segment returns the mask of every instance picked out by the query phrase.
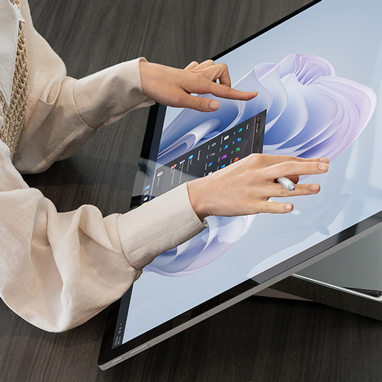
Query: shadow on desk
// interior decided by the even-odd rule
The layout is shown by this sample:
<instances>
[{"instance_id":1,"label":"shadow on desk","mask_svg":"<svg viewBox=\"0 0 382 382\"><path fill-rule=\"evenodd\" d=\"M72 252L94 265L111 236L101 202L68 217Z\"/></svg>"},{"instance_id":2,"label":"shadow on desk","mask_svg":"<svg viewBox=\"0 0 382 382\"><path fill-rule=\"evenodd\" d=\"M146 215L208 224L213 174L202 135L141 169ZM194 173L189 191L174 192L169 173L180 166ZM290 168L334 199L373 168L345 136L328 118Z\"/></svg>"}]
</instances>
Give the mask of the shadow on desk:
<instances>
[{"instance_id":1,"label":"shadow on desk","mask_svg":"<svg viewBox=\"0 0 382 382\"><path fill-rule=\"evenodd\" d=\"M382 381L380 361L382 354L382 324L378 321L311 302L284 300L261 297L250 297L234 306L126 361L106 371L98 370L97 361L106 315L105 311L80 327L65 333L58 334L46 333L25 322L0 302L0 358L1 380L6 382L63 381L87 382L96 381L146 381L150 382L187 381L254 381L258 382L279 381Z\"/></svg>"}]
</instances>

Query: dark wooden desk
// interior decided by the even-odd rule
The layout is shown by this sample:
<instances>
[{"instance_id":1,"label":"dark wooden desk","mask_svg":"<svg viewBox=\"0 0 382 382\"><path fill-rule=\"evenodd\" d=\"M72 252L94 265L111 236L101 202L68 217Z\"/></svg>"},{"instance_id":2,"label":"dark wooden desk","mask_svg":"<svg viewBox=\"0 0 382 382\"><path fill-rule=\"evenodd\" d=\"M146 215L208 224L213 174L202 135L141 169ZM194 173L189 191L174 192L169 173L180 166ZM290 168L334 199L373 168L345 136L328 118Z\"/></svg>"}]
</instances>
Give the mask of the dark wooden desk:
<instances>
[{"instance_id":1,"label":"dark wooden desk","mask_svg":"<svg viewBox=\"0 0 382 382\"><path fill-rule=\"evenodd\" d=\"M382 381L382 328L379 322L314 303L252 297L112 369L101 373L97 366L97 359L106 317L105 311L78 328L63 334L46 333L27 324L0 302L0 381L6 381L283 381ZM30 4L36 28L46 38L67 64L69 75L78 78L119 62L145 55L148 60L182 68L193 60L203 60L220 52L305 4L306 0L179 1L171 0L94 0L90 1L58 0L31 0ZM135 169L144 132L148 110L137 110L112 126L103 129L72 158L56 164L43 174L24 177L29 184L40 189L62 211L74 209L85 203L95 204L105 214L128 211Z\"/></svg>"}]
</instances>

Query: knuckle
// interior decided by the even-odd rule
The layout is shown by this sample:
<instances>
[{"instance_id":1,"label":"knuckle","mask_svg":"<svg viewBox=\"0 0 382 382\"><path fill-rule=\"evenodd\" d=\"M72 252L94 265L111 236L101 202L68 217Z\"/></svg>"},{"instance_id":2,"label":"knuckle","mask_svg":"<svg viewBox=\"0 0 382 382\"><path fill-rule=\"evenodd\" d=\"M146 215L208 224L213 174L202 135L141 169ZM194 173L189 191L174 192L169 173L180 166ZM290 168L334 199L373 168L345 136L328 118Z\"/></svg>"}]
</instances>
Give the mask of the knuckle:
<instances>
[{"instance_id":1,"label":"knuckle","mask_svg":"<svg viewBox=\"0 0 382 382\"><path fill-rule=\"evenodd\" d=\"M264 204L263 211L263 212L267 213L271 213L273 209L272 206L273 208L272 203L274 202L270 201L268 201Z\"/></svg>"},{"instance_id":2,"label":"knuckle","mask_svg":"<svg viewBox=\"0 0 382 382\"><path fill-rule=\"evenodd\" d=\"M196 61L192 61L188 66L189 67L194 68L200 64Z\"/></svg>"},{"instance_id":3,"label":"knuckle","mask_svg":"<svg viewBox=\"0 0 382 382\"><path fill-rule=\"evenodd\" d=\"M252 160L260 160L263 156L263 154L257 153L253 153L249 156L252 156L250 157L254 159Z\"/></svg>"},{"instance_id":4,"label":"knuckle","mask_svg":"<svg viewBox=\"0 0 382 382\"><path fill-rule=\"evenodd\" d=\"M257 153L252 153L249 157L250 161L253 162L258 163L262 161L262 155Z\"/></svg>"},{"instance_id":5,"label":"knuckle","mask_svg":"<svg viewBox=\"0 0 382 382\"><path fill-rule=\"evenodd\" d=\"M292 170L293 170L294 164L293 162L289 161L284 161L282 164L282 171L287 175L289 175Z\"/></svg>"},{"instance_id":6,"label":"knuckle","mask_svg":"<svg viewBox=\"0 0 382 382\"><path fill-rule=\"evenodd\" d=\"M244 159L248 160L248 166L253 169L258 169L262 167L263 167L264 159L262 155L263 154L253 153L251 155Z\"/></svg>"},{"instance_id":7,"label":"knuckle","mask_svg":"<svg viewBox=\"0 0 382 382\"><path fill-rule=\"evenodd\" d=\"M172 101L174 104L175 105L181 105L182 103L182 97L177 94L174 94L172 97Z\"/></svg>"},{"instance_id":8,"label":"knuckle","mask_svg":"<svg viewBox=\"0 0 382 382\"><path fill-rule=\"evenodd\" d=\"M224 98L231 99L235 99L236 97L235 95L235 91L230 87L225 84L224 84L222 85L221 85L224 90Z\"/></svg>"},{"instance_id":9,"label":"knuckle","mask_svg":"<svg viewBox=\"0 0 382 382\"><path fill-rule=\"evenodd\" d=\"M204 110L204 109L206 105L206 99L205 99L201 97L197 97L197 106L199 110Z\"/></svg>"},{"instance_id":10,"label":"knuckle","mask_svg":"<svg viewBox=\"0 0 382 382\"><path fill-rule=\"evenodd\" d=\"M279 184L278 186L279 188L279 197L285 197L290 196L290 191L286 190L283 186Z\"/></svg>"},{"instance_id":11,"label":"knuckle","mask_svg":"<svg viewBox=\"0 0 382 382\"><path fill-rule=\"evenodd\" d=\"M222 63L218 64L224 71L228 71L228 65L225 63Z\"/></svg>"}]
</instances>

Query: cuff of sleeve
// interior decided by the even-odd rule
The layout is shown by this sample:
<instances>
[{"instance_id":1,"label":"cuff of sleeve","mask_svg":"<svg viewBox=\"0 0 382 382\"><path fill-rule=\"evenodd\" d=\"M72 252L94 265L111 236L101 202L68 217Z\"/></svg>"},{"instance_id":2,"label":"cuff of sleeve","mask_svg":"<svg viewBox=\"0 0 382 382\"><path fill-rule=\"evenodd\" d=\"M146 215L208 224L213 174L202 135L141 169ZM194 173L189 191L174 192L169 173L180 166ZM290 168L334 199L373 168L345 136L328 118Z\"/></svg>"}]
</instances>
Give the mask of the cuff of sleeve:
<instances>
[{"instance_id":1,"label":"cuff of sleeve","mask_svg":"<svg viewBox=\"0 0 382 382\"><path fill-rule=\"evenodd\" d=\"M187 187L186 183L171 191L123 215L119 216L117 223L122 248L125 255L129 262L135 269L140 270L152 261L160 254L183 243L202 231L207 227L206 221L202 222L195 213L189 201Z\"/></svg>"},{"instance_id":2,"label":"cuff of sleeve","mask_svg":"<svg viewBox=\"0 0 382 382\"><path fill-rule=\"evenodd\" d=\"M142 91L139 67L139 61L144 59L144 57L116 65L76 81L74 88L74 96L77 109L81 117L88 126L95 128L113 123L135 108L154 105L154 102L147 97Z\"/></svg>"}]
</instances>

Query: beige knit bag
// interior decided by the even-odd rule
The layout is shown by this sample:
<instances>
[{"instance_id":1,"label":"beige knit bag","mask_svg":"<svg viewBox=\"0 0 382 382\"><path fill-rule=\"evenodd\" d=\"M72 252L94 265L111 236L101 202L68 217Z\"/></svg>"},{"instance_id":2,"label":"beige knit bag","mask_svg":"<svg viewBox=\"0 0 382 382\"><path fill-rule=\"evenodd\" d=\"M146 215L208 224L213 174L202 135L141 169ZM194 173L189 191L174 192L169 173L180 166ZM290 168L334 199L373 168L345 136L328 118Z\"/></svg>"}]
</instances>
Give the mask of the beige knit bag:
<instances>
[{"instance_id":1,"label":"beige knit bag","mask_svg":"<svg viewBox=\"0 0 382 382\"><path fill-rule=\"evenodd\" d=\"M28 77L27 60L25 44L25 36L22 22L19 22L19 28L17 54L16 59L12 90L9 108L2 93L0 91L0 117L4 119L0 130L0 139L9 147L10 151L11 159L13 158L22 129L24 125L26 108L28 93ZM19 0L10 0L20 8Z\"/></svg>"}]
</instances>

